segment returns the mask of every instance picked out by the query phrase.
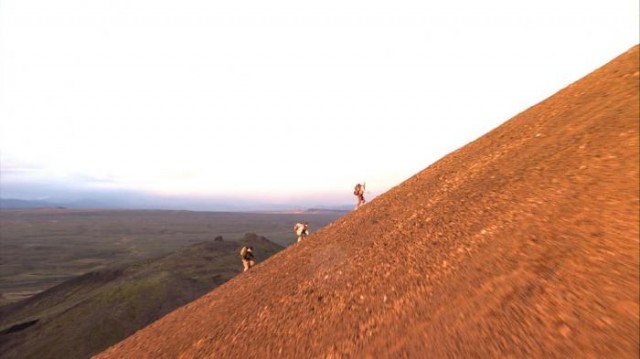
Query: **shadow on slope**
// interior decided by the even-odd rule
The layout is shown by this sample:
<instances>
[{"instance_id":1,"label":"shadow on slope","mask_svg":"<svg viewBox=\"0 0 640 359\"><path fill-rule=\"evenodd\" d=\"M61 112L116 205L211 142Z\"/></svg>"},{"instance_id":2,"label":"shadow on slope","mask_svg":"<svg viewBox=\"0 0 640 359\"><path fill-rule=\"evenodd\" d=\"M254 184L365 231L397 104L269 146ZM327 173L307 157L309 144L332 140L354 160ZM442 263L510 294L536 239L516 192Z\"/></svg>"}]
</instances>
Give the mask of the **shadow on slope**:
<instances>
[{"instance_id":1,"label":"shadow on slope","mask_svg":"<svg viewBox=\"0 0 640 359\"><path fill-rule=\"evenodd\" d=\"M240 241L216 241L200 243L166 256L130 266L100 270L74 278L24 301L0 307L0 358L86 358L131 334L174 309L191 301L237 275L242 269L238 253L241 245L253 245L259 263L283 248L263 237L249 233Z\"/></svg>"}]
</instances>

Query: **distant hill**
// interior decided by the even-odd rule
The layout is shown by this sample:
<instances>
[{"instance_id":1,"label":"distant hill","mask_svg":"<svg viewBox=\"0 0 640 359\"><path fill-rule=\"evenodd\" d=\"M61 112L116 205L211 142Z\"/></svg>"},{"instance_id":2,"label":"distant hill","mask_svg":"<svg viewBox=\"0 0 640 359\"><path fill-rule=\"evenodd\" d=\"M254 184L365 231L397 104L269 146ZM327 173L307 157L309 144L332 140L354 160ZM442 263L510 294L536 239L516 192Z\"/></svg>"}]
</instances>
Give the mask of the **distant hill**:
<instances>
[{"instance_id":1,"label":"distant hill","mask_svg":"<svg viewBox=\"0 0 640 359\"><path fill-rule=\"evenodd\" d=\"M45 201L31 200L25 200L5 198L0 198L0 208L5 209L17 209L40 208L55 208L64 207L59 204L49 202Z\"/></svg>"},{"instance_id":2,"label":"distant hill","mask_svg":"<svg viewBox=\"0 0 640 359\"><path fill-rule=\"evenodd\" d=\"M277 210L261 211L257 213L264 213L287 214L298 214L302 215L309 214L330 214L341 215L345 214L350 211L353 210L353 206L342 205L331 208L324 208L320 207L316 208L298 209Z\"/></svg>"},{"instance_id":3,"label":"distant hill","mask_svg":"<svg viewBox=\"0 0 640 359\"><path fill-rule=\"evenodd\" d=\"M304 213L314 214L323 213L346 213L354 208L353 207L352 205L349 209L345 209L341 208L337 209L319 208L310 208L304 211Z\"/></svg>"},{"instance_id":4,"label":"distant hill","mask_svg":"<svg viewBox=\"0 0 640 359\"><path fill-rule=\"evenodd\" d=\"M26 300L8 305L0 308L0 358L86 358L125 338L144 326L216 287L238 274L242 268L238 253L242 245L254 245L258 263L284 248L263 237L248 233L241 241L224 241L218 240L194 245L167 256L130 266L113 268L92 272L65 282Z\"/></svg>"},{"instance_id":5,"label":"distant hill","mask_svg":"<svg viewBox=\"0 0 640 359\"><path fill-rule=\"evenodd\" d=\"M5 209L27 209L50 208L65 208L84 209L107 208L115 207L112 205L108 205L100 201L88 199L77 200L63 203L40 200L26 200L6 198L0 198L0 208Z\"/></svg>"},{"instance_id":6,"label":"distant hill","mask_svg":"<svg viewBox=\"0 0 640 359\"><path fill-rule=\"evenodd\" d=\"M310 235L306 241L283 250L252 271L240 275L197 300L179 308L102 353L97 358L551 358L638 358L640 343L639 297L640 175L640 58L638 45L596 71L451 154L373 200Z\"/></svg>"}]
</instances>

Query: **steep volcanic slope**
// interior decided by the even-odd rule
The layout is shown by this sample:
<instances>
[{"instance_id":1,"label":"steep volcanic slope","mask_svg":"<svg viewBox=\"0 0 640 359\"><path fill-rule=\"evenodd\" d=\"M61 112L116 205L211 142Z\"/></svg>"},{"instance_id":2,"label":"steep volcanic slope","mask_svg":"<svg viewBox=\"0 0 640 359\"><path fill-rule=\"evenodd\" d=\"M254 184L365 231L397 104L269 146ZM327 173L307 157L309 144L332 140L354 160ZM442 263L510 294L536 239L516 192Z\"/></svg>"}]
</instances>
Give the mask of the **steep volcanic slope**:
<instances>
[{"instance_id":1,"label":"steep volcanic slope","mask_svg":"<svg viewBox=\"0 0 640 359\"><path fill-rule=\"evenodd\" d=\"M639 55L637 46L609 64L521 114L485 136L450 155L370 203L312 235L308 241L281 252L196 301L173 312L101 354L99 358L234 357L421 357L605 357L610 358L637 357L639 348L638 288L639 252Z\"/></svg>"}]
</instances>

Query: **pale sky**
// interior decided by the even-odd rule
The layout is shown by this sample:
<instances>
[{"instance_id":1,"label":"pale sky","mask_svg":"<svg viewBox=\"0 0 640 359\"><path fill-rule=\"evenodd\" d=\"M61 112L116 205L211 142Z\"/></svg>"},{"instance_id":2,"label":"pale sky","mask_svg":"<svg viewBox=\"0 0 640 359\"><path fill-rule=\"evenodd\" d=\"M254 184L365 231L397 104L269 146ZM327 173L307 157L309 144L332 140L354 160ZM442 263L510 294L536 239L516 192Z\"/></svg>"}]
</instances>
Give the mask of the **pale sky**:
<instances>
[{"instance_id":1,"label":"pale sky","mask_svg":"<svg viewBox=\"0 0 640 359\"><path fill-rule=\"evenodd\" d=\"M0 0L0 196L28 199L53 197L54 186L87 190L123 190L156 194L208 198L218 196L313 204L351 203L353 184L365 180L371 197L388 190L447 154L473 140L611 60L639 42L638 0L341 1L89 0Z\"/></svg>"}]
</instances>

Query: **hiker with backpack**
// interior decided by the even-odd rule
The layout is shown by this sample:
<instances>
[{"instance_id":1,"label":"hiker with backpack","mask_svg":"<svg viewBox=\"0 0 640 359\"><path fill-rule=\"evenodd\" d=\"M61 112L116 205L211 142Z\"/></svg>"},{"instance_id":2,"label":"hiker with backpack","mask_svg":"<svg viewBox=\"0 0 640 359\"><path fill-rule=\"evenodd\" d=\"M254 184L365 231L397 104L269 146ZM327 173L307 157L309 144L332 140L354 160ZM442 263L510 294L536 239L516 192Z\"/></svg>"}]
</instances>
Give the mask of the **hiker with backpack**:
<instances>
[{"instance_id":1,"label":"hiker with backpack","mask_svg":"<svg viewBox=\"0 0 640 359\"><path fill-rule=\"evenodd\" d=\"M240 254L243 266L243 272L247 271L248 270L255 265L255 263L253 251L253 247L251 246L243 246L240 251Z\"/></svg>"},{"instance_id":2,"label":"hiker with backpack","mask_svg":"<svg viewBox=\"0 0 640 359\"><path fill-rule=\"evenodd\" d=\"M357 199L357 203L355 209L357 209L366 203L364 196L365 190L365 183L361 184L357 183L354 189L354 195L355 195Z\"/></svg>"},{"instance_id":3,"label":"hiker with backpack","mask_svg":"<svg viewBox=\"0 0 640 359\"><path fill-rule=\"evenodd\" d=\"M308 222L299 222L295 224L293 228L296 233L297 237L297 242L301 242L305 237L309 235L308 224Z\"/></svg>"}]
</instances>

